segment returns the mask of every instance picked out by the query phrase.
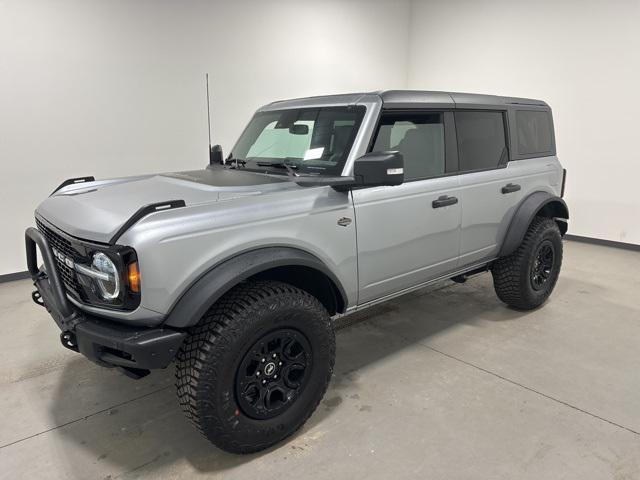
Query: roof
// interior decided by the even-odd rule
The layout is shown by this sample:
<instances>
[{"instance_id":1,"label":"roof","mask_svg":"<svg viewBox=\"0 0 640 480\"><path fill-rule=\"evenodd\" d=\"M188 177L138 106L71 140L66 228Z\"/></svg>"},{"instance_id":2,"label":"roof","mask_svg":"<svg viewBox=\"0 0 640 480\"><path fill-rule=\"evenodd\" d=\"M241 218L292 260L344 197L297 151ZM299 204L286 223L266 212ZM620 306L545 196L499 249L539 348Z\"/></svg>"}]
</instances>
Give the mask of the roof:
<instances>
[{"instance_id":1,"label":"roof","mask_svg":"<svg viewBox=\"0 0 640 480\"><path fill-rule=\"evenodd\" d=\"M374 93L349 93L345 94L340 94L319 96L315 96L275 101L264 106L259 110L271 110L283 108L294 108L310 106L348 105L362 102L363 98L368 98L379 101L381 99Z\"/></svg>"},{"instance_id":2,"label":"roof","mask_svg":"<svg viewBox=\"0 0 640 480\"><path fill-rule=\"evenodd\" d=\"M273 102L267 105L263 109L291 108L302 107L309 105L323 105L352 104L375 100L381 101L386 108L444 108L448 107L469 108L485 107L490 108L498 108L510 105L523 105L549 107L544 101L534 99L469 93L411 90L389 90L385 91L354 93L307 97Z\"/></svg>"},{"instance_id":3,"label":"roof","mask_svg":"<svg viewBox=\"0 0 640 480\"><path fill-rule=\"evenodd\" d=\"M390 107L414 106L418 105L431 106L448 105L458 107L478 107L482 106L491 107L496 107L510 105L521 105L548 106L544 101L526 98L500 96L480 94L452 92L426 91L408 90L390 90L377 93L382 99L384 105Z\"/></svg>"}]
</instances>

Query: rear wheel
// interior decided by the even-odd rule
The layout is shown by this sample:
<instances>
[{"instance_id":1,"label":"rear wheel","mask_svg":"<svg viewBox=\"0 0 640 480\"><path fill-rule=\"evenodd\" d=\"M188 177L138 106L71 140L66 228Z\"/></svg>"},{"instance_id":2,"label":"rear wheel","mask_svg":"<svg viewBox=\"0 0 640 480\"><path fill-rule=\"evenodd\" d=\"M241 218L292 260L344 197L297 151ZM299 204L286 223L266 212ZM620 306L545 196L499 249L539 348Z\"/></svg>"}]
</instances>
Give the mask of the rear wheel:
<instances>
[{"instance_id":1,"label":"rear wheel","mask_svg":"<svg viewBox=\"0 0 640 480\"><path fill-rule=\"evenodd\" d=\"M535 217L528 229L522 243L514 253L500 259L493 265L492 270L495 291L502 301L515 308L522 310L534 309L544 303L553 290L558 278L562 262L562 238L558 227L554 219L543 217Z\"/></svg>"},{"instance_id":2,"label":"rear wheel","mask_svg":"<svg viewBox=\"0 0 640 480\"><path fill-rule=\"evenodd\" d=\"M335 353L335 338L329 315L319 301L306 292L281 282L263 281L242 284L234 289L213 306L194 329L179 352L176 372L178 397L184 412L207 439L223 450L235 453L249 453L264 449L284 439L300 428L316 408L326 390L332 373Z\"/></svg>"}]
</instances>

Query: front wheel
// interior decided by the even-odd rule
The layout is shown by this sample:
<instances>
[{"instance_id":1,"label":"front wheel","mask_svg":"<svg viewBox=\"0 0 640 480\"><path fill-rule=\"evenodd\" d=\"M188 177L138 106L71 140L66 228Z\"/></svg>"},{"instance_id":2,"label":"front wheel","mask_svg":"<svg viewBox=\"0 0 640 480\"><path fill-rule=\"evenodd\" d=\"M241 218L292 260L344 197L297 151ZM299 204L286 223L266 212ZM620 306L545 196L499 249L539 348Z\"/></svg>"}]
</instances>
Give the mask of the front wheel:
<instances>
[{"instance_id":1,"label":"front wheel","mask_svg":"<svg viewBox=\"0 0 640 480\"><path fill-rule=\"evenodd\" d=\"M288 437L301 427L317 407L327 388L333 370L335 351L335 337L328 312L317 299L306 292L285 283L270 281L241 283L216 303L193 330L179 352L176 372L178 397L184 412L207 439L223 450L234 453L250 453L264 449Z\"/></svg>"},{"instance_id":2,"label":"front wheel","mask_svg":"<svg viewBox=\"0 0 640 480\"><path fill-rule=\"evenodd\" d=\"M500 259L493 265L492 270L495 291L501 300L514 308L522 310L531 310L543 304L554 289L561 268L563 251L562 238L556 222L552 219L544 217L535 217L528 229L520 246L514 253Z\"/></svg>"}]
</instances>

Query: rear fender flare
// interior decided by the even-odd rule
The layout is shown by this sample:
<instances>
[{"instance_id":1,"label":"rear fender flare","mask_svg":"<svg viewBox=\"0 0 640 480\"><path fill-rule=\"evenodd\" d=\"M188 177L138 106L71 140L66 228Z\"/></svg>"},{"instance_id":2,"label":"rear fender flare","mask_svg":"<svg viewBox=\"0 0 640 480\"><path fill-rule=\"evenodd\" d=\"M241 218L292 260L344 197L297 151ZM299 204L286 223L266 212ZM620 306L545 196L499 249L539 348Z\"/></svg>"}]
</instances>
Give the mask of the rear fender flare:
<instances>
[{"instance_id":1,"label":"rear fender flare","mask_svg":"<svg viewBox=\"0 0 640 480\"><path fill-rule=\"evenodd\" d=\"M567 232L567 221L569 217L568 207L562 198L546 192L539 191L531 194L524 199L517 208L509 226L498 257L504 257L514 252L522 242L528 228L535 216L540 215L547 217L552 218L558 223L562 236Z\"/></svg>"}]
</instances>

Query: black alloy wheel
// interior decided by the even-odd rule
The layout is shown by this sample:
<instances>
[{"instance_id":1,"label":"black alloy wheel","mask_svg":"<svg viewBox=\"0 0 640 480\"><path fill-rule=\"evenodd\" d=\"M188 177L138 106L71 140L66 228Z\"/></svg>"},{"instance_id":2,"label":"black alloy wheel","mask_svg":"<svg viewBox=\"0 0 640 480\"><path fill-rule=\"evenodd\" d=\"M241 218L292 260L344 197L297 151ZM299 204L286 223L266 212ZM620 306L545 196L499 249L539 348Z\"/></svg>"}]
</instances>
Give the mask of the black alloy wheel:
<instances>
[{"instance_id":1,"label":"black alloy wheel","mask_svg":"<svg viewBox=\"0 0 640 480\"><path fill-rule=\"evenodd\" d=\"M539 246L535 255L535 259L532 267L530 276L531 284L534 290L538 291L542 289L551 276L554 267L555 255L555 250L552 242L548 240L544 240Z\"/></svg>"},{"instance_id":2,"label":"black alloy wheel","mask_svg":"<svg viewBox=\"0 0 640 480\"><path fill-rule=\"evenodd\" d=\"M309 377L312 361L312 351L310 343L302 333L293 329L278 329L265 335L256 342L245 355L237 370L235 391L238 404L244 414L255 419L265 419L274 417L283 413L295 402Z\"/></svg>"}]
</instances>

